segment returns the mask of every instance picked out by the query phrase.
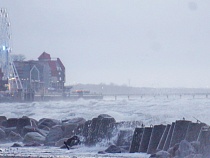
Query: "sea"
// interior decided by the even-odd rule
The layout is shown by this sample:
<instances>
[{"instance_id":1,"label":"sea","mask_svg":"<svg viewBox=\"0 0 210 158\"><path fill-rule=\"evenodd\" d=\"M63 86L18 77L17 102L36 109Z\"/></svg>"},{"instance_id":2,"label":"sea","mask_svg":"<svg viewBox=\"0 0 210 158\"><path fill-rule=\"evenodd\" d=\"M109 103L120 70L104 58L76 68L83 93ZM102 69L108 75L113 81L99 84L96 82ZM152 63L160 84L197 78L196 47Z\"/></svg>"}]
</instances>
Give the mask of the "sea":
<instances>
[{"instance_id":1,"label":"sea","mask_svg":"<svg viewBox=\"0 0 210 158\"><path fill-rule=\"evenodd\" d=\"M23 116L27 116L38 120L42 118L51 118L61 120L71 119L73 118L82 117L89 120L101 114L107 114L115 118L116 122L125 121L141 121L146 126L161 124L170 124L177 120L183 119L195 122L200 121L210 125L210 121L209 117L210 113L210 96L209 98L205 95L185 95L181 96L177 95L159 95L157 96L149 95L147 96L128 96L120 96L116 98L113 96L105 97L100 100L87 100L83 99L63 101L34 102L28 103L0 103L0 115L9 118L19 118ZM14 143L7 143L5 144L0 144L0 156L19 156L60 157L110 157L120 157L125 158L129 157L148 158L150 155L143 153L130 153L108 154L98 154L98 151L104 151L108 146L108 144L98 144L93 147L89 147L81 145L69 150L61 149L57 147L48 147L44 146L38 147L29 147L13 148L9 147Z\"/></svg>"}]
</instances>

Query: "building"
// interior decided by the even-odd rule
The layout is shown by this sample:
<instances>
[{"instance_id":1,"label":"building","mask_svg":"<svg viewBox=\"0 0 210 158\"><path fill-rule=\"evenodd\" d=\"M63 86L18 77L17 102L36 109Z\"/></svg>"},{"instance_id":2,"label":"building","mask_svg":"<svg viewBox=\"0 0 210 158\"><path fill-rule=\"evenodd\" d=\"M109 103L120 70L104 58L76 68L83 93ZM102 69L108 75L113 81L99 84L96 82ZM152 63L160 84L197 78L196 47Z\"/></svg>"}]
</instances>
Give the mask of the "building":
<instances>
[{"instance_id":1,"label":"building","mask_svg":"<svg viewBox=\"0 0 210 158\"><path fill-rule=\"evenodd\" d=\"M49 53L43 52L38 58L38 60L20 61L14 61L14 63L24 90L31 89L35 90L36 92L45 91L45 92L50 91L55 91L60 92L64 89L65 77L65 68L62 62L59 58L55 59L51 59L51 57Z\"/></svg>"}]
</instances>

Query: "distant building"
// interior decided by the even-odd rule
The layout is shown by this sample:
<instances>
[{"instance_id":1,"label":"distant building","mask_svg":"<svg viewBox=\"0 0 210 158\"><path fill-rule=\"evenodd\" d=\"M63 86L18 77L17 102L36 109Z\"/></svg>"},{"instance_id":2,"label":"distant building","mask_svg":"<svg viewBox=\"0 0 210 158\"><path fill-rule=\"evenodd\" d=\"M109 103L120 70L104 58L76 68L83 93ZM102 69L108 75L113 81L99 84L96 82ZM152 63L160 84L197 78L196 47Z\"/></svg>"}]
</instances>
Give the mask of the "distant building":
<instances>
[{"instance_id":1,"label":"distant building","mask_svg":"<svg viewBox=\"0 0 210 158\"><path fill-rule=\"evenodd\" d=\"M23 89L32 89L36 91L38 91L45 90L45 91L49 90L62 91L64 87L65 79L65 68L63 64L59 58L52 60L50 54L43 52L38 58L38 60L20 61L14 61L14 64L16 68L23 87Z\"/></svg>"}]
</instances>

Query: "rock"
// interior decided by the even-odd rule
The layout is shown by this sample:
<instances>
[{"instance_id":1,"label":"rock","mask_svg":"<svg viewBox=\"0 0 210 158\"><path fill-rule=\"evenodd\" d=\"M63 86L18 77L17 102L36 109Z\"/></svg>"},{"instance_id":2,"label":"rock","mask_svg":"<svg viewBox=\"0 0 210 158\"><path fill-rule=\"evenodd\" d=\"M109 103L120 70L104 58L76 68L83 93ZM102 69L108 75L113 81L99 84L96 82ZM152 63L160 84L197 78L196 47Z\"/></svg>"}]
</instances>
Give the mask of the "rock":
<instances>
[{"instance_id":1,"label":"rock","mask_svg":"<svg viewBox=\"0 0 210 158\"><path fill-rule=\"evenodd\" d=\"M42 129L41 127L43 126L47 126L47 127L51 128L56 125L60 125L62 123L58 120L48 118L44 118L40 120L39 119L38 126L38 127Z\"/></svg>"},{"instance_id":2,"label":"rock","mask_svg":"<svg viewBox=\"0 0 210 158\"><path fill-rule=\"evenodd\" d=\"M151 155L150 158L171 158L171 155L166 151L160 150L162 151L158 151L157 153Z\"/></svg>"},{"instance_id":3,"label":"rock","mask_svg":"<svg viewBox=\"0 0 210 158\"><path fill-rule=\"evenodd\" d=\"M45 140L45 137L40 134L37 132L31 132L27 133L24 137L23 143L24 141L24 143L28 143L35 142L43 144Z\"/></svg>"},{"instance_id":4,"label":"rock","mask_svg":"<svg viewBox=\"0 0 210 158\"><path fill-rule=\"evenodd\" d=\"M16 127L18 120L18 118L9 118L9 119L2 122L2 126L7 127L7 128L10 127Z\"/></svg>"},{"instance_id":5,"label":"rock","mask_svg":"<svg viewBox=\"0 0 210 158\"><path fill-rule=\"evenodd\" d=\"M57 125L57 126L52 127L47 136L46 135L46 139L45 144L49 142L54 142L54 143L62 138L63 138L63 133L62 126L61 125Z\"/></svg>"},{"instance_id":6,"label":"rock","mask_svg":"<svg viewBox=\"0 0 210 158\"><path fill-rule=\"evenodd\" d=\"M4 128L4 130L7 136L9 135L12 130L13 132L17 133L16 127L10 127L8 128Z\"/></svg>"},{"instance_id":7,"label":"rock","mask_svg":"<svg viewBox=\"0 0 210 158\"><path fill-rule=\"evenodd\" d=\"M120 147L117 147L116 145L112 145L108 147L105 151L107 153L121 153L122 152Z\"/></svg>"},{"instance_id":8,"label":"rock","mask_svg":"<svg viewBox=\"0 0 210 158\"><path fill-rule=\"evenodd\" d=\"M82 133L84 125L86 121L84 118L76 118L72 119L63 121L64 136L66 137L70 137L74 135L78 135Z\"/></svg>"},{"instance_id":9,"label":"rock","mask_svg":"<svg viewBox=\"0 0 210 158\"><path fill-rule=\"evenodd\" d=\"M14 133L16 132L11 131L8 137L8 139L12 141L13 142L19 142L23 141L23 139L20 135L19 133Z\"/></svg>"},{"instance_id":10,"label":"rock","mask_svg":"<svg viewBox=\"0 0 210 158\"><path fill-rule=\"evenodd\" d=\"M85 122L84 127L82 133L82 135L86 138L87 138L90 131L90 127L92 122L93 121L89 120Z\"/></svg>"},{"instance_id":11,"label":"rock","mask_svg":"<svg viewBox=\"0 0 210 158\"><path fill-rule=\"evenodd\" d=\"M24 136L28 133L31 132L38 132L36 128L29 125L25 126L24 126L21 131L21 135Z\"/></svg>"},{"instance_id":12,"label":"rock","mask_svg":"<svg viewBox=\"0 0 210 158\"><path fill-rule=\"evenodd\" d=\"M20 144L16 143L15 143L10 147L22 147Z\"/></svg>"},{"instance_id":13,"label":"rock","mask_svg":"<svg viewBox=\"0 0 210 158\"><path fill-rule=\"evenodd\" d=\"M32 124L31 119L25 116L23 116L23 117L18 119L17 124L17 129L18 133L22 134L22 130L24 126L32 126Z\"/></svg>"},{"instance_id":14,"label":"rock","mask_svg":"<svg viewBox=\"0 0 210 158\"><path fill-rule=\"evenodd\" d=\"M5 140L6 136L6 135L5 131L1 128L0 129L0 141L1 141Z\"/></svg>"},{"instance_id":15,"label":"rock","mask_svg":"<svg viewBox=\"0 0 210 158\"><path fill-rule=\"evenodd\" d=\"M78 125L76 124L66 124L62 126L62 128L64 131L64 137L70 137L76 134L76 129L77 131Z\"/></svg>"},{"instance_id":16,"label":"rock","mask_svg":"<svg viewBox=\"0 0 210 158\"><path fill-rule=\"evenodd\" d=\"M73 146L75 146L81 144L80 138L79 137L75 135L76 136L74 136L70 138L66 140L68 141L64 141L64 145L65 144L67 149L68 149Z\"/></svg>"},{"instance_id":17,"label":"rock","mask_svg":"<svg viewBox=\"0 0 210 158\"><path fill-rule=\"evenodd\" d=\"M86 140L85 144L88 145L95 145L97 143L102 141L103 139L108 140L112 137L112 133L114 128L113 127L115 122L116 122L114 118L106 114L102 114L97 117L98 118L93 118L91 122L90 128L87 130L89 131Z\"/></svg>"},{"instance_id":18,"label":"rock","mask_svg":"<svg viewBox=\"0 0 210 158\"><path fill-rule=\"evenodd\" d=\"M192 154L196 154L196 150L194 148L188 141L184 140L183 139L180 143L179 147L177 151L177 154L176 155L180 157L184 157L189 155Z\"/></svg>"},{"instance_id":19,"label":"rock","mask_svg":"<svg viewBox=\"0 0 210 158\"><path fill-rule=\"evenodd\" d=\"M2 126L2 122L7 120L8 119L4 116L0 116L0 126Z\"/></svg>"}]
</instances>

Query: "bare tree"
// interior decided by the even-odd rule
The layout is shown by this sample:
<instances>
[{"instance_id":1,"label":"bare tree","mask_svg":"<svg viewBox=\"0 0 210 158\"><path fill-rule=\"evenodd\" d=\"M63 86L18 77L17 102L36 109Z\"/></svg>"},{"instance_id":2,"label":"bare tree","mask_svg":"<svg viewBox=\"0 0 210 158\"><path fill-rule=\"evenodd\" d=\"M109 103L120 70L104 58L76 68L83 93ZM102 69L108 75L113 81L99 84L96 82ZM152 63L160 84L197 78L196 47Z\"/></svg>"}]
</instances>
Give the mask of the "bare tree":
<instances>
[{"instance_id":1,"label":"bare tree","mask_svg":"<svg viewBox=\"0 0 210 158\"><path fill-rule=\"evenodd\" d=\"M22 54L12 54L11 57L12 61L24 61L25 60L25 56Z\"/></svg>"}]
</instances>

